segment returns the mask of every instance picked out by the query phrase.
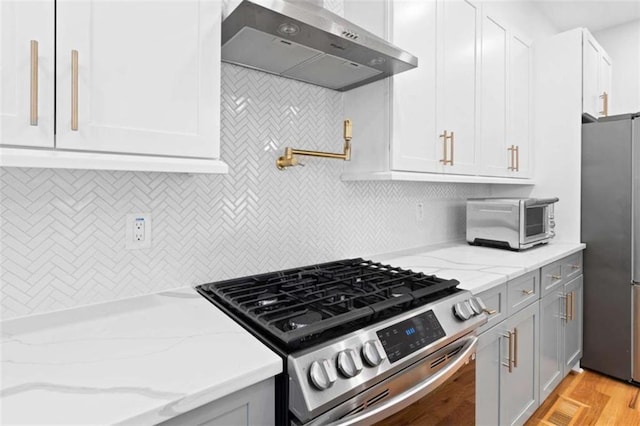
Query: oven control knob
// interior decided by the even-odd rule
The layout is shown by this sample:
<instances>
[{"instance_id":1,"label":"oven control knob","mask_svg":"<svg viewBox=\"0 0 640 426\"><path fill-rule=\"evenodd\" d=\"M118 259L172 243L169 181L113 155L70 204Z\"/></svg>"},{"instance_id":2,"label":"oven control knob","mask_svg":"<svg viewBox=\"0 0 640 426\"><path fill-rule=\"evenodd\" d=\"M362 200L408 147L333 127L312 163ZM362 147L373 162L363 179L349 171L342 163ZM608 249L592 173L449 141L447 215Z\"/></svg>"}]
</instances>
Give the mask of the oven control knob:
<instances>
[{"instance_id":1,"label":"oven control knob","mask_svg":"<svg viewBox=\"0 0 640 426\"><path fill-rule=\"evenodd\" d=\"M362 348L362 355L364 359L370 366L375 367L379 365L386 357L385 351L381 344L378 340L370 340L365 342Z\"/></svg>"},{"instance_id":2,"label":"oven control knob","mask_svg":"<svg viewBox=\"0 0 640 426\"><path fill-rule=\"evenodd\" d=\"M461 320L468 320L473 314L472 310L468 302L464 301L465 302L456 303L453 308L453 312L455 316Z\"/></svg>"},{"instance_id":3,"label":"oven control knob","mask_svg":"<svg viewBox=\"0 0 640 426\"><path fill-rule=\"evenodd\" d=\"M486 308L486 307L480 298L475 297L471 297L468 301L472 311L474 315L478 315L482 313Z\"/></svg>"},{"instance_id":4,"label":"oven control knob","mask_svg":"<svg viewBox=\"0 0 640 426\"><path fill-rule=\"evenodd\" d=\"M346 350L342 351L338 354L337 363L339 371L346 377L349 378L353 377L357 375L362 371L363 367L362 361L358 355L351 348Z\"/></svg>"},{"instance_id":5,"label":"oven control knob","mask_svg":"<svg viewBox=\"0 0 640 426\"><path fill-rule=\"evenodd\" d=\"M319 361L314 361L311 365L309 371L309 376L311 381L316 388L320 390L324 390L332 386L337 379L336 373L327 359L323 359Z\"/></svg>"}]
</instances>

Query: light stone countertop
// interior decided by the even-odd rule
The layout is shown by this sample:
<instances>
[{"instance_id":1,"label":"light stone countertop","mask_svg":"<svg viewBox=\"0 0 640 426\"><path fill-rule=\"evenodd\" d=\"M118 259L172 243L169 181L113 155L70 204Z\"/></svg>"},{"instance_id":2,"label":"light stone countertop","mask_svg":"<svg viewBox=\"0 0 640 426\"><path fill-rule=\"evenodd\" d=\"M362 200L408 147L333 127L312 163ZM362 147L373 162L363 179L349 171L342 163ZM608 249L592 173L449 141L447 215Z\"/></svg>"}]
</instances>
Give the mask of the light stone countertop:
<instances>
[{"instance_id":1,"label":"light stone countertop","mask_svg":"<svg viewBox=\"0 0 640 426\"><path fill-rule=\"evenodd\" d=\"M1 346L0 424L154 424L168 419L276 375L282 371L282 359L191 288L169 291L51 313L0 322L2 337Z\"/></svg>"},{"instance_id":2,"label":"light stone countertop","mask_svg":"<svg viewBox=\"0 0 640 426\"><path fill-rule=\"evenodd\" d=\"M552 241L548 244L534 247L524 251L518 252L494 248L471 246L465 243L458 243L446 244L429 248L409 250L399 254L372 256L373 260L393 266L430 274L434 274L441 278L450 279L457 279L460 283L459 288L465 289L477 294L536 269L584 249L587 245L580 243L568 243Z\"/></svg>"}]
</instances>

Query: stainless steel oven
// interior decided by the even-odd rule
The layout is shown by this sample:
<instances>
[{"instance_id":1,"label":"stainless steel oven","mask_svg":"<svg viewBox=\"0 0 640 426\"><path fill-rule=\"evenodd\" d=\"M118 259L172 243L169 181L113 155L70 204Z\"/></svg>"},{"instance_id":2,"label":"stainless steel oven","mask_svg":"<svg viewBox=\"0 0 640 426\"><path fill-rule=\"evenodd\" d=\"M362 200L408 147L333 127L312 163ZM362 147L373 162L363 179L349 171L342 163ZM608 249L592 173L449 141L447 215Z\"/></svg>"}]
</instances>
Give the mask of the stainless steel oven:
<instances>
[{"instance_id":1,"label":"stainless steel oven","mask_svg":"<svg viewBox=\"0 0 640 426\"><path fill-rule=\"evenodd\" d=\"M469 292L457 288L458 282L357 258L201 285L196 288L201 294L245 327L282 357L284 372L276 378L276 424L296 426L372 424L393 416L417 416L426 409L429 418L452 418L451 424L473 424L475 413L475 373L476 329L487 321L486 306ZM442 406L445 402L449 414L445 415Z\"/></svg>"},{"instance_id":2,"label":"stainless steel oven","mask_svg":"<svg viewBox=\"0 0 640 426\"><path fill-rule=\"evenodd\" d=\"M470 244L491 246L519 250L526 249L537 245L546 243L555 236L554 203L558 202L558 198L537 199L533 198L484 198L467 200L467 227L466 232L467 240Z\"/></svg>"}]
</instances>

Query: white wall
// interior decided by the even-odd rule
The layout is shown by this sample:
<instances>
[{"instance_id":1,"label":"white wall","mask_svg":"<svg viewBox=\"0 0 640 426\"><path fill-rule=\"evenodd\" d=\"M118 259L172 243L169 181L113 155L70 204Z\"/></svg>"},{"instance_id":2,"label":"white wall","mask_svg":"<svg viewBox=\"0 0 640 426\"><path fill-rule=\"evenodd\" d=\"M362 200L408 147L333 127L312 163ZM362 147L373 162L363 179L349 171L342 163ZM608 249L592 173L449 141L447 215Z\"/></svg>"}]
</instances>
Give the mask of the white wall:
<instances>
[{"instance_id":1,"label":"white wall","mask_svg":"<svg viewBox=\"0 0 640 426\"><path fill-rule=\"evenodd\" d=\"M632 22L620 25L596 32L594 36L612 58L612 90L610 108L610 115L640 111L640 19Z\"/></svg>"}]
</instances>

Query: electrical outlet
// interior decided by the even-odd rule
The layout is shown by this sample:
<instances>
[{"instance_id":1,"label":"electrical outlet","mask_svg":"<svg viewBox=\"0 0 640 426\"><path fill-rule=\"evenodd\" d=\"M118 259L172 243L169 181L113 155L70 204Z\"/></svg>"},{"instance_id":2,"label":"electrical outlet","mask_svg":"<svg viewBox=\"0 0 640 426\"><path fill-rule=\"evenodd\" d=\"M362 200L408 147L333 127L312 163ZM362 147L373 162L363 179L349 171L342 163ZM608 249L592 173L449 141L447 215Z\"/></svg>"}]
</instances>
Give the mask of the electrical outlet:
<instances>
[{"instance_id":1,"label":"electrical outlet","mask_svg":"<svg viewBox=\"0 0 640 426\"><path fill-rule=\"evenodd\" d=\"M139 213L137 214L128 214L126 217L126 236L125 245L127 249L142 249L151 247L151 213Z\"/></svg>"},{"instance_id":2,"label":"electrical outlet","mask_svg":"<svg viewBox=\"0 0 640 426\"><path fill-rule=\"evenodd\" d=\"M422 203L417 203L416 208L416 221L419 223L423 222L424 218L424 204Z\"/></svg>"}]
</instances>

